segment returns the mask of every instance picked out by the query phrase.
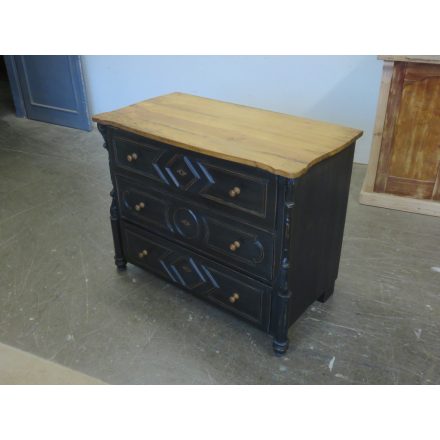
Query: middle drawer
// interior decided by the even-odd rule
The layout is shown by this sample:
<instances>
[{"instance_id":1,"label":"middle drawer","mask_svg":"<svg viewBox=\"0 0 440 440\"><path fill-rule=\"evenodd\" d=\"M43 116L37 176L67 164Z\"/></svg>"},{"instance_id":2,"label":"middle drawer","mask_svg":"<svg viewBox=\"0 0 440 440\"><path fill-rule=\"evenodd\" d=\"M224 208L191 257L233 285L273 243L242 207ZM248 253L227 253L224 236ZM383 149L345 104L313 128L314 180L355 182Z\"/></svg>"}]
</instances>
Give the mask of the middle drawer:
<instances>
[{"instance_id":1,"label":"middle drawer","mask_svg":"<svg viewBox=\"0 0 440 440\"><path fill-rule=\"evenodd\" d=\"M120 175L115 176L121 217L171 239L184 244L205 255L216 259L231 267L240 269L250 274L271 281L273 274L274 250L274 238L272 234L216 216L212 216L209 210L195 205L154 188L146 188Z\"/></svg>"}]
</instances>

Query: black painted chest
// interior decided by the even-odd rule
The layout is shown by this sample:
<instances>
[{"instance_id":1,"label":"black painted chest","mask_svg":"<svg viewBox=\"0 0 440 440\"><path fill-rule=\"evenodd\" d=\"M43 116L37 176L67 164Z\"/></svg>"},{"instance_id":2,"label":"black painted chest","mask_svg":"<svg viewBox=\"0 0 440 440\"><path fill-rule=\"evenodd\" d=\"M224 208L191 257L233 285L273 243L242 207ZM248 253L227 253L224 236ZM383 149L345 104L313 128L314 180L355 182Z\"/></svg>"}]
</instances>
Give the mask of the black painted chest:
<instances>
[{"instance_id":1,"label":"black painted chest","mask_svg":"<svg viewBox=\"0 0 440 440\"><path fill-rule=\"evenodd\" d=\"M125 270L127 262L139 266L237 316L273 335L273 349L280 355L288 349L288 327L316 300L324 301L332 295L338 271L354 148L354 140L340 151L320 161L298 177L286 177L246 164L223 159L141 135L102 121L98 116L97 121L108 151L112 184L111 222L115 249L115 261L119 270Z\"/></svg>"}]
</instances>

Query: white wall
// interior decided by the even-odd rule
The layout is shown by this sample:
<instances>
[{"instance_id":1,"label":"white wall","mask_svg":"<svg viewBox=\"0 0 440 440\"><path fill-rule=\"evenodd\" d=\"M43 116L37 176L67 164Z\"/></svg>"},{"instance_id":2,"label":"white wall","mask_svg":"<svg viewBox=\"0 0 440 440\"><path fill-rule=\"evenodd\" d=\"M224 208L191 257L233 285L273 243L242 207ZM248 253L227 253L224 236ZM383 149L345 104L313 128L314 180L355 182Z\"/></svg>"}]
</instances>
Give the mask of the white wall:
<instances>
[{"instance_id":1,"label":"white wall","mask_svg":"<svg viewBox=\"0 0 440 440\"><path fill-rule=\"evenodd\" d=\"M83 64L88 92L91 114L115 109L138 101L174 91L179 91L267 109L336 123L364 130L364 136L358 141L355 156L355 162L367 163L368 159L380 82L382 63L373 56L83 56Z\"/></svg>"}]
</instances>

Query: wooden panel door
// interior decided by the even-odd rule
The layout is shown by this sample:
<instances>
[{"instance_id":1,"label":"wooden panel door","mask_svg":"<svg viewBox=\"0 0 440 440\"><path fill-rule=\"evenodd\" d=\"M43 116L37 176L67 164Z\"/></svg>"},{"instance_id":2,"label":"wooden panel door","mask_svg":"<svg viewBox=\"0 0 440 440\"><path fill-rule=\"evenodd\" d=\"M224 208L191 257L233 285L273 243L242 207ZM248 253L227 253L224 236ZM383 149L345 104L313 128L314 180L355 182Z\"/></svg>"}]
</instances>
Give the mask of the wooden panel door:
<instances>
[{"instance_id":1,"label":"wooden panel door","mask_svg":"<svg viewBox=\"0 0 440 440\"><path fill-rule=\"evenodd\" d=\"M88 110L80 56L53 56L45 55L43 56L14 56L13 60L15 65L27 118L60 125L87 130L91 130L92 126Z\"/></svg>"},{"instance_id":2,"label":"wooden panel door","mask_svg":"<svg viewBox=\"0 0 440 440\"><path fill-rule=\"evenodd\" d=\"M396 62L393 75L388 102L374 191L421 199L427 199L440 200L440 65Z\"/></svg>"}]
</instances>

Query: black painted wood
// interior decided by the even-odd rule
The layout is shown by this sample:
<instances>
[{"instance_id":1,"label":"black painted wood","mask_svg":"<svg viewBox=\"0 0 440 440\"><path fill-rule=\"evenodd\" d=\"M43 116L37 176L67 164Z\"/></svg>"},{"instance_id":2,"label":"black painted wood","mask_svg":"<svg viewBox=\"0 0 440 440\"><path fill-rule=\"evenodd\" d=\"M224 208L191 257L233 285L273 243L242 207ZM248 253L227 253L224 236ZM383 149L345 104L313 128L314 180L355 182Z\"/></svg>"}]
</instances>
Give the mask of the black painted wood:
<instances>
[{"instance_id":1,"label":"black painted wood","mask_svg":"<svg viewBox=\"0 0 440 440\"><path fill-rule=\"evenodd\" d=\"M351 174L354 150L354 144L337 155L316 165L297 182L294 221L293 228L295 232L290 242L290 252L292 263L292 270L289 282L289 287L293 294L289 307L289 326L293 323L305 310L312 302L320 298L325 301L332 293L338 272Z\"/></svg>"},{"instance_id":2,"label":"black painted wood","mask_svg":"<svg viewBox=\"0 0 440 440\"><path fill-rule=\"evenodd\" d=\"M283 191L283 196L280 200L281 211L282 215L279 216L278 221L279 225L278 229L280 237L278 254L279 256L279 267L277 274L276 282L273 289L273 304L271 322L271 332L274 336L273 343L273 349L276 355L282 355L287 351L289 344L287 334L289 326L289 305L291 298L292 292L289 285L289 275L292 273L290 269L291 265L290 246L291 238L294 233L292 229L292 221L294 205L295 181L291 179L281 179L279 184Z\"/></svg>"},{"instance_id":3,"label":"black painted wood","mask_svg":"<svg viewBox=\"0 0 440 440\"><path fill-rule=\"evenodd\" d=\"M279 223L279 231L284 226L281 256L282 265L278 272L279 277L274 288L274 305L272 309L270 331L274 336L273 348L276 354L284 354L288 347L288 329L315 300L326 302L333 293L338 273L354 152L354 143L340 153L319 163L310 169L308 173L295 180L285 179L284 215ZM288 276L286 281L285 269L287 266Z\"/></svg>"},{"instance_id":4,"label":"black painted wood","mask_svg":"<svg viewBox=\"0 0 440 440\"><path fill-rule=\"evenodd\" d=\"M117 194L115 187L115 181L113 173L111 171L111 176L113 188L110 193L112 200L110 208L110 219L112 231L115 253L114 259L118 270L123 272L126 268L127 261L126 260L122 248L122 243L120 225L120 216L118 207ZM103 147L110 153L107 138L108 131L107 127L100 124L98 124L98 128L105 141ZM110 169L112 169L111 163L109 160Z\"/></svg>"},{"instance_id":5,"label":"black painted wood","mask_svg":"<svg viewBox=\"0 0 440 440\"><path fill-rule=\"evenodd\" d=\"M131 180L119 175L115 175L121 217L133 223L143 226L151 231L186 245L198 252L207 256L213 256L224 264L232 266L236 269L241 270L266 281L272 280L273 274L274 246L274 234L263 231L248 225L242 225L232 218L225 217L219 212L214 212L200 204L190 203L186 200L172 195L157 187L148 187L148 190L136 181ZM239 247L234 246L239 242Z\"/></svg>"},{"instance_id":6,"label":"black painted wood","mask_svg":"<svg viewBox=\"0 0 440 440\"><path fill-rule=\"evenodd\" d=\"M119 269L124 269L127 261L144 268L242 318L273 335L273 350L278 355L284 354L289 347L288 329L314 301L327 301L333 293L339 265L354 150L354 145L312 167L306 174L296 179L289 179L254 168L194 153L98 124L108 150L112 185L111 221L115 250L115 263ZM238 197L231 197L228 192L235 187L241 188ZM236 241L241 245L234 250L228 247Z\"/></svg>"},{"instance_id":7,"label":"black painted wood","mask_svg":"<svg viewBox=\"0 0 440 440\"><path fill-rule=\"evenodd\" d=\"M159 188L193 202L201 203L208 208L223 212L246 223L270 230L274 229L276 202L276 176L259 169L210 157L145 138L113 128L108 128L107 142L111 151L109 158L112 167L118 174L128 176L132 179L137 179L139 183L149 188ZM240 188L240 194L231 197L230 192L235 188Z\"/></svg>"},{"instance_id":8,"label":"black painted wood","mask_svg":"<svg viewBox=\"0 0 440 440\"><path fill-rule=\"evenodd\" d=\"M151 271L170 282L177 284L181 287L204 298L266 330L268 326L270 310L270 287L265 285L225 267L211 260L207 259L176 244L128 223L121 222L124 252L128 261Z\"/></svg>"}]
</instances>

